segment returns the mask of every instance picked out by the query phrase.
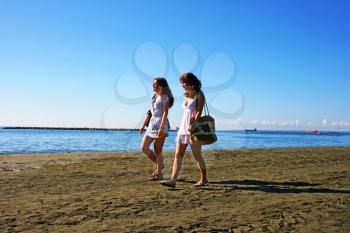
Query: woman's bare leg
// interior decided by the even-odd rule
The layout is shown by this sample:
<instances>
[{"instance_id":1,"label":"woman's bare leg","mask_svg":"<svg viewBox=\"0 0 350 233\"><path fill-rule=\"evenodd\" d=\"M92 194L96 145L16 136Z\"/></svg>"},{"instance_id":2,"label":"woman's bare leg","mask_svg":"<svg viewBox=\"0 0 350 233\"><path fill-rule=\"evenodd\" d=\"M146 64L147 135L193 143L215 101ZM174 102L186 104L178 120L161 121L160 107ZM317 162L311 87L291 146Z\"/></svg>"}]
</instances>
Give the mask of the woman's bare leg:
<instances>
[{"instance_id":1,"label":"woman's bare leg","mask_svg":"<svg viewBox=\"0 0 350 233\"><path fill-rule=\"evenodd\" d=\"M188 144L185 144L177 143L176 148L175 157L173 165L172 176L171 180L175 182L177 179L179 175L182 164L183 157L186 151L187 145Z\"/></svg>"},{"instance_id":2,"label":"woman's bare leg","mask_svg":"<svg viewBox=\"0 0 350 233\"><path fill-rule=\"evenodd\" d=\"M208 182L207 178L206 165L204 160L202 156L201 150L201 146L195 146L191 145L191 147L192 153L197 163L197 165L200 171L201 177L199 182L203 184L207 183Z\"/></svg>"},{"instance_id":3,"label":"woman's bare leg","mask_svg":"<svg viewBox=\"0 0 350 233\"><path fill-rule=\"evenodd\" d=\"M154 145L154 150L156 157L156 161L157 165L156 172L157 174L161 174L164 166L163 159L163 155L162 153L165 140L166 137L164 136L156 139Z\"/></svg>"},{"instance_id":4,"label":"woman's bare leg","mask_svg":"<svg viewBox=\"0 0 350 233\"><path fill-rule=\"evenodd\" d=\"M150 149L150 145L154 140L155 139L146 135L143 138L141 146L141 151L146 154L149 159L156 165L156 156L154 152Z\"/></svg>"},{"instance_id":5,"label":"woman's bare leg","mask_svg":"<svg viewBox=\"0 0 350 233\"><path fill-rule=\"evenodd\" d=\"M186 150L187 144L176 143L176 149L174 162L173 165L172 176L171 180L169 180L161 182L162 185L169 187L175 188L176 186L176 181L179 175L182 164L182 160Z\"/></svg>"}]
</instances>

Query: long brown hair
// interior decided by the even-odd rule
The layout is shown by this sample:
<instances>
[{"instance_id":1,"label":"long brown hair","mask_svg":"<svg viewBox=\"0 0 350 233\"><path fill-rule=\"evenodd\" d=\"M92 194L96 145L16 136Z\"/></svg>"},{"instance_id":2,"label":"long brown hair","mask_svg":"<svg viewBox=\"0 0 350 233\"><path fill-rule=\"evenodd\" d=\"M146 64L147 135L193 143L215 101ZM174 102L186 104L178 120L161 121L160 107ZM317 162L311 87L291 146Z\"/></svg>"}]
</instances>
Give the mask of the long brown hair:
<instances>
[{"instance_id":1,"label":"long brown hair","mask_svg":"<svg viewBox=\"0 0 350 233\"><path fill-rule=\"evenodd\" d=\"M201 82L193 73L189 72L188 72L184 74L180 77L180 82L183 84L185 84L191 87L191 89L197 93L201 91L201 86L202 86ZM185 93L185 96L188 96L188 93Z\"/></svg>"},{"instance_id":2,"label":"long brown hair","mask_svg":"<svg viewBox=\"0 0 350 233\"><path fill-rule=\"evenodd\" d=\"M171 108L173 106L174 102L174 98L172 94L171 90L168 84L168 83L165 78L161 77L156 77L158 78L154 78L154 80L157 84L158 85L162 87L163 89L164 94L169 98L169 108Z\"/></svg>"}]
</instances>

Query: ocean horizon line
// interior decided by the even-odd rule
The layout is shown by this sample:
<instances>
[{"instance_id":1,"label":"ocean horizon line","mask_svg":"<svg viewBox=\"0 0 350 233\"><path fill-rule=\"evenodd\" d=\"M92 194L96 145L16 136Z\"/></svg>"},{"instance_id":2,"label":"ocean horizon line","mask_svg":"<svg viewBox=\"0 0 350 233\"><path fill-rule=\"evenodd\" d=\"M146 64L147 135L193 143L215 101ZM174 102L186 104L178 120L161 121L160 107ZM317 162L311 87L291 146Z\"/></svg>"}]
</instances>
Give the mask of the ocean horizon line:
<instances>
[{"instance_id":1,"label":"ocean horizon line","mask_svg":"<svg viewBox=\"0 0 350 233\"><path fill-rule=\"evenodd\" d=\"M50 127L42 126L0 126L0 129L13 129L46 130L77 130L98 131L137 131L140 129L136 128L110 128L88 127L54 127L48 126ZM303 129L259 129L253 130L249 128L245 129L218 129L215 131L220 132L245 132L243 131L250 132L297 132L312 133L312 130L307 129L301 130ZM319 132L328 133L350 133L350 131L348 130L318 130ZM172 128L168 130L176 133L177 129L172 129Z\"/></svg>"}]
</instances>

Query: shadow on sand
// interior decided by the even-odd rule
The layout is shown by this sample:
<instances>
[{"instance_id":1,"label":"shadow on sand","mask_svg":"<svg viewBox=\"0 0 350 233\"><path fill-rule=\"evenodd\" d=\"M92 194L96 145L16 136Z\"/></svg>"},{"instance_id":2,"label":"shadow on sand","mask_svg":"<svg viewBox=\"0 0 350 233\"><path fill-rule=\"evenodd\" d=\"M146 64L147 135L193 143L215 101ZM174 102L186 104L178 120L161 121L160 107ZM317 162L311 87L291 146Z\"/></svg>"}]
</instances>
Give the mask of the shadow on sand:
<instances>
[{"instance_id":1,"label":"shadow on sand","mask_svg":"<svg viewBox=\"0 0 350 233\"><path fill-rule=\"evenodd\" d=\"M274 182L270 181L248 180L241 180L243 181L235 180L227 180L223 181L219 181L209 182L209 187L201 187L200 190L217 191L223 190L228 191L242 190L249 191L259 191L271 193L279 193L277 194L292 193L296 194L301 193L321 193L344 194L350 194L350 190L337 190L326 188L317 188L320 184L315 184L303 182ZM194 181L179 180L179 182L189 183L194 184Z\"/></svg>"}]
</instances>

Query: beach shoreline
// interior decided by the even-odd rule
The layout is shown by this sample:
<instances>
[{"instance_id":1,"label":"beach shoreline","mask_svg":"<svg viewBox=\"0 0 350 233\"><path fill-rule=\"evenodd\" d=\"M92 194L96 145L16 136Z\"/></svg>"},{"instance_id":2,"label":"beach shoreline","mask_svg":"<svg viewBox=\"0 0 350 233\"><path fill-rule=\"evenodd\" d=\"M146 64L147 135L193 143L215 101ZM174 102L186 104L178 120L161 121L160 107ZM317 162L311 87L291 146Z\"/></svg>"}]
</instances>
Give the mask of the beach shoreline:
<instances>
[{"instance_id":1,"label":"beach shoreline","mask_svg":"<svg viewBox=\"0 0 350 233\"><path fill-rule=\"evenodd\" d=\"M0 156L53 156L58 155L56 156L63 155L72 156L79 155L84 156L92 154L96 155L107 154L118 154L141 153L141 150L126 150L128 151L118 150L109 151L107 150L99 151L95 151L91 150L91 151L49 151L38 152L16 153L0 153ZM273 147L263 148L265 147L257 148L248 148L244 147L242 148L223 148L215 149L202 147L202 152L206 152L206 153L210 152L231 151L235 151L258 150L288 150L321 149L328 149L335 148L333 149L342 148L350 148L350 146L320 146L298 146L292 147L294 146L288 147ZM169 150L163 149L163 152L167 154L174 154L176 150ZM190 146L185 151L190 153Z\"/></svg>"},{"instance_id":2,"label":"beach shoreline","mask_svg":"<svg viewBox=\"0 0 350 233\"><path fill-rule=\"evenodd\" d=\"M152 169L151 164L141 152L80 152L45 154L10 154L0 155L0 232L7 232L73 232L142 232L331 232L350 232L350 147L309 147L300 148L245 149L231 150L212 150L203 152L207 163L210 186L199 189L191 187L198 179L198 172L193 159L187 151L177 188L173 190L168 189L155 182L148 181L147 177ZM170 177L173 158L173 151L165 151L165 178Z\"/></svg>"}]
</instances>

